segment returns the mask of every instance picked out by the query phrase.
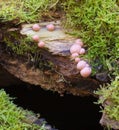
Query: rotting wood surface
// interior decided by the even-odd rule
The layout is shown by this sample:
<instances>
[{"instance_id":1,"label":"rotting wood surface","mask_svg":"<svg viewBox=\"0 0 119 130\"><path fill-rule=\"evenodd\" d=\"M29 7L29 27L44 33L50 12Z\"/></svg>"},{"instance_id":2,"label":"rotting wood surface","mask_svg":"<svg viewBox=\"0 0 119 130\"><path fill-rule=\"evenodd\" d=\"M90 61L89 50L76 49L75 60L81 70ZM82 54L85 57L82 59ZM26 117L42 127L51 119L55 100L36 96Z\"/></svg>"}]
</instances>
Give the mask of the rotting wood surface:
<instances>
[{"instance_id":1,"label":"rotting wood surface","mask_svg":"<svg viewBox=\"0 0 119 130\"><path fill-rule=\"evenodd\" d=\"M57 23L55 22L56 29L54 32L50 32L46 31L45 26L48 23L41 23L42 28L39 33L38 31L37 33L40 37L46 44L44 49L41 49L41 54L44 60L45 60L52 63L54 67L52 71L50 70L41 70L32 66L31 67L28 63L28 59L24 56L16 56L9 54L6 50L4 46L3 41L1 42L0 47L1 52L0 53L0 65L6 70L19 79L25 82L35 85L39 85L43 88L47 90L50 90L55 91L61 94L68 93L75 95L80 95L84 96L89 95L94 93L92 92L98 88L100 83L95 79L91 77L87 78L83 78L81 77L79 72L76 68L76 63L70 59L70 54L69 49L76 39L74 38L69 35L64 33L64 31L61 27L59 22ZM33 26L31 25L22 25L20 32L23 35L31 36L35 34L37 32L33 32L31 28ZM14 29L10 28L6 31L15 31L18 29ZM1 32L1 36L7 34L7 33L2 34L2 30Z\"/></svg>"}]
</instances>

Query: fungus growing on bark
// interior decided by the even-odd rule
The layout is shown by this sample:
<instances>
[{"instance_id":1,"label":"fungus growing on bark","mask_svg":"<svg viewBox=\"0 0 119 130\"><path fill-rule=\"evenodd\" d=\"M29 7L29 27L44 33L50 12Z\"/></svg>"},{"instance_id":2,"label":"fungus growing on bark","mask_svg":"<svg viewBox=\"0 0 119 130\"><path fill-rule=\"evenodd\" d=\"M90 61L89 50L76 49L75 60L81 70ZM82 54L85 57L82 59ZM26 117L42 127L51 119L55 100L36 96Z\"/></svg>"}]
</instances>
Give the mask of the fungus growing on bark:
<instances>
[{"instance_id":1,"label":"fungus growing on bark","mask_svg":"<svg viewBox=\"0 0 119 130\"><path fill-rule=\"evenodd\" d=\"M71 55L71 59L74 59L80 55L78 53L74 53Z\"/></svg>"},{"instance_id":2,"label":"fungus growing on bark","mask_svg":"<svg viewBox=\"0 0 119 130\"><path fill-rule=\"evenodd\" d=\"M70 49L70 53L73 54L74 53L78 53L79 55L81 48L81 46L77 44L73 44Z\"/></svg>"},{"instance_id":3,"label":"fungus growing on bark","mask_svg":"<svg viewBox=\"0 0 119 130\"><path fill-rule=\"evenodd\" d=\"M32 27L33 31L39 31L40 30L40 26L38 24L34 24Z\"/></svg>"},{"instance_id":4,"label":"fungus growing on bark","mask_svg":"<svg viewBox=\"0 0 119 130\"><path fill-rule=\"evenodd\" d=\"M82 70L86 65L87 63L83 60L82 60L78 62L77 67L78 70Z\"/></svg>"},{"instance_id":5,"label":"fungus growing on bark","mask_svg":"<svg viewBox=\"0 0 119 130\"><path fill-rule=\"evenodd\" d=\"M87 78L89 75L90 77L90 75L92 71L91 67L89 67L85 66L80 72L81 76L85 78Z\"/></svg>"},{"instance_id":6,"label":"fungus growing on bark","mask_svg":"<svg viewBox=\"0 0 119 130\"><path fill-rule=\"evenodd\" d=\"M34 35L33 37L32 35L32 39L36 42L39 42L40 39L38 35Z\"/></svg>"},{"instance_id":7,"label":"fungus growing on bark","mask_svg":"<svg viewBox=\"0 0 119 130\"><path fill-rule=\"evenodd\" d=\"M45 44L43 41L39 41L38 43L38 47L41 48L42 48L46 45Z\"/></svg>"},{"instance_id":8,"label":"fungus growing on bark","mask_svg":"<svg viewBox=\"0 0 119 130\"><path fill-rule=\"evenodd\" d=\"M85 54L85 50L86 49L82 48L81 47L79 55L80 54Z\"/></svg>"},{"instance_id":9,"label":"fungus growing on bark","mask_svg":"<svg viewBox=\"0 0 119 130\"><path fill-rule=\"evenodd\" d=\"M76 63L80 61L81 59L78 57L76 57L75 60Z\"/></svg>"},{"instance_id":10,"label":"fungus growing on bark","mask_svg":"<svg viewBox=\"0 0 119 130\"><path fill-rule=\"evenodd\" d=\"M55 26L52 24L48 24L46 27L48 31L54 31L55 30Z\"/></svg>"},{"instance_id":11,"label":"fungus growing on bark","mask_svg":"<svg viewBox=\"0 0 119 130\"><path fill-rule=\"evenodd\" d=\"M83 43L81 39L77 39L74 44L77 44L81 46L82 48L83 44Z\"/></svg>"}]
</instances>

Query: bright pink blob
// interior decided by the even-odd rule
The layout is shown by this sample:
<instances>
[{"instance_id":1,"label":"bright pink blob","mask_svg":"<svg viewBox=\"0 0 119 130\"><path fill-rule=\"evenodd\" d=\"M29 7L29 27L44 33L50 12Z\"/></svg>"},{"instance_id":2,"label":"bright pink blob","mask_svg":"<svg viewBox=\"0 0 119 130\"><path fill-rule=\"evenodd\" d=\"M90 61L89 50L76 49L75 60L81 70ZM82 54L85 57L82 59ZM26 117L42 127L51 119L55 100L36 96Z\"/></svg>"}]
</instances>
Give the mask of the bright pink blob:
<instances>
[{"instance_id":1,"label":"bright pink blob","mask_svg":"<svg viewBox=\"0 0 119 130\"><path fill-rule=\"evenodd\" d=\"M73 54L74 53L78 53L79 55L81 47L82 46L75 44L73 44L70 49L70 53Z\"/></svg>"},{"instance_id":2,"label":"bright pink blob","mask_svg":"<svg viewBox=\"0 0 119 130\"><path fill-rule=\"evenodd\" d=\"M72 59L74 59L80 55L77 53L73 53L71 56Z\"/></svg>"},{"instance_id":3,"label":"bright pink blob","mask_svg":"<svg viewBox=\"0 0 119 130\"><path fill-rule=\"evenodd\" d=\"M84 67L80 72L81 76L85 78L89 76L90 76L90 75L92 71L93 70L89 67Z\"/></svg>"},{"instance_id":4,"label":"bright pink blob","mask_svg":"<svg viewBox=\"0 0 119 130\"><path fill-rule=\"evenodd\" d=\"M80 61L81 59L78 57L76 57L75 60L76 63Z\"/></svg>"},{"instance_id":5,"label":"bright pink blob","mask_svg":"<svg viewBox=\"0 0 119 130\"><path fill-rule=\"evenodd\" d=\"M75 44L77 44L81 46L82 48L83 44L83 43L81 39L77 39L75 42Z\"/></svg>"},{"instance_id":6,"label":"bright pink blob","mask_svg":"<svg viewBox=\"0 0 119 130\"><path fill-rule=\"evenodd\" d=\"M32 35L32 39L36 42L40 42L38 41L40 40L38 35L34 35L33 37Z\"/></svg>"},{"instance_id":7,"label":"bright pink blob","mask_svg":"<svg viewBox=\"0 0 119 130\"><path fill-rule=\"evenodd\" d=\"M87 62L86 67L90 67L90 66Z\"/></svg>"},{"instance_id":8,"label":"bright pink blob","mask_svg":"<svg viewBox=\"0 0 119 130\"><path fill-rule=\"evenodd\" d=\"M55 30L55 26L52 24L48 24L46 27L48 31L54 31Z\"/></svg>"},{"instance_id":9,"label":"bright pink blob","mask_svg":"<svg viewBox=\"0 0 119 130\"><path fill-rule=\"evenodd\" d=\"M38 42L38 47L42 48L43 46L44 48L45 44L43 41L39 41L41 42Z\"/></svg>"},{"instance_id":10,"label":"bright pink blob","mask_svg":"<svg viewBox=\"0 0 119 130\"><path fill-rule=\"evenodd\" d=\"M39 31L40 30L40 26L38 24L34 24L32 27L33 31Z\"/></svg>"},{"instance_id":11,"label":"bright pink blob","mask_svg":"<svg viewBox=\"0 0 119 130\"><path fill-rule=\"evenodd\" d=\"M82 70L86 65L87 63L83 60L82 60L78 62L77 67L78 70Z\"/></svg>"},{"instance_id":12,"label":"bright pink blob","mask_svg":"<svg viewBox=\"0 0 119 130\"><path fill-rule=\"evenodd\" d=\"M80 49L80 54L85 54L85 49L83 48Z\"/></svg>"}]
</instances>

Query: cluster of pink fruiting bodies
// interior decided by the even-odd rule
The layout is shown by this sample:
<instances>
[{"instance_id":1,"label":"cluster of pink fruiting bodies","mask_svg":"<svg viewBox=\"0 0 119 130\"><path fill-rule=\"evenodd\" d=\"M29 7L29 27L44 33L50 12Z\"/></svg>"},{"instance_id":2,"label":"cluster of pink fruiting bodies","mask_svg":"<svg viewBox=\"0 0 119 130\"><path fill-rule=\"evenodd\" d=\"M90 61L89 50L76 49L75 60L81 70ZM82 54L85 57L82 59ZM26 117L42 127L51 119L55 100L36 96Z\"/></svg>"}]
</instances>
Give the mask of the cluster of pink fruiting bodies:
<instances>
[{"instance_id":1,"label":"cluster of pink fruiting bodies","mask_svg":"<svg viewBox=\"0 0 119 130\"><path fill-rule=\"evenodd\" d=\"M83 47L83 41L82 43L81 39L77 39L73 45L72 45L70 49L71 57L77 64L77 69L80 70L80 74L81 76L86 78L87 77L91 74L92 70L89 64L85 61L79 58L79 55L85 54L85 49ZM36 42L38 43L38 47L42 48L43 46L44 48L45 44L43 41L41 41L38 35L34 35L33 37L32 35L32 39ZM53 31L55 30L55 26L52 24L48 24L46 27L48 31ZM40 31L41 27L40 28L39 24L34 24L32 27L33 31Z\"/></svg>"},{"instance_id":2,"label":"cluster of pink fruiting bodies","mask_svg":"<svg viewBox=\"0 0 119 130\"><path fill-rule=\"evenodd\" d=\"M89 64L84 60L79 58L79 55L85 54L85 49L83 47L83 43L81 39L77 39L73 45L72 45L70 49L71 57L74 61L75 59L75 61L77 64L77 69L80 70L80 74L81 76L86 78L86 77L90 76L90 75L92 71L92 70Z\"/></svg>"},{"instance_id":3,"label":"cluster of pink fruiting bodies","mask_svg":"<svg viewBox=\"0 0 119 130\"><path fill-rule=\"evenodd\" d=\"M43 47L45 46L45 42L41 41L38 35L34 35L33 37L32 35L32 39L36 42L38 42L38 47L42 48ZM55 30L55 26L52 24L48 24L46 27L48 31L54 31ZM32 27L33 31L40 31L41 27L40 28L39 24L34 24Z\"/></svg>"}]
</instances>

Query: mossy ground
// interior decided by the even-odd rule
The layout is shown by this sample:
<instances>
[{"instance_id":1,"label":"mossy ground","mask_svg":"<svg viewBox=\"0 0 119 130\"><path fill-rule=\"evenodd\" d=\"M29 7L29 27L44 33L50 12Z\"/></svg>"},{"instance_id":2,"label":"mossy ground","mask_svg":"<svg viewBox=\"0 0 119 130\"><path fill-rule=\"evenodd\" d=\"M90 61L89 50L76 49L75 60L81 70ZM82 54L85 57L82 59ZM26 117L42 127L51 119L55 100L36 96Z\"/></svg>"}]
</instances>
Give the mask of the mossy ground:
<instances>
[{"instance_id":1,"label":"mossy ground","mask_svg":"<svg viewBox=\"0 0 119 130\"><path fill-rule=\"evenodd\" d=\"M103 96L104 97L110 93L111 92L112 94L112 88L115 89L117 88L119 84L116 81L116 88L115 85L115 79L112 77L117 77L119 72L118 62L119 58L119 7L118 0L64 0L21 0L13 1L15 0L12 0L8 1L1 1L0 6L1 7L0 14L0 19L2 22L7 21L19 20L17 24L25 22L29 23L36 22L40 20L51 20L55 20L58 18L55 18L53 14L58 11L59 13L60 19L62 19L62 23L63 27L67 30L67 32L74 36L78 38L81 38L85 44L86 50L87 48L87 53L83 58L88 60L91 65L93 70L93 74L91 75L94 75L98 72L102 72L107 71L112 80L112 82L107 88L103 87L100 92L99 90L99 95ZM12 47L16 52L20 52L29 51L25 48L28 47L30 50L30 47L25 45L25 41L22 48L22 45L19 49L17 45ZM117 116L116 112L115 113L116 116L111 116L113 113L113 109L105 109L110 116L110 117L115 118L113 119L119 120L119 116L117 119L116 115ZM115 111L116 111L117 111L118 105L114 98L112 98L114 105ZM114 92L113 90L113 96L116 94L116 98L118 98L118 94L119 92L115 90ZM61 12L63 12L63 15L60 15ZM105 99L107 98L108 100L108 95ZM101 68L98 66L102 66Z\"/></svg>"},{"instance_id":2,"label":"mossy ground","mask_svg":"<svg viewBox=\"0 0 119 130\"><path fill-rule=\"evenodd\" d=\"M34 22L38 21L43 15L45 16L46 14L50 16L51 18L50 14L48 14L49 9L53 9L56 4L57 4L57 0L15 0L17 1L11 0L7 0L5 1L1 0L0 3L1 10L0 11L0 17L1 21L7 21L18 20L18 23L27 22L27 23Z\"/></svg>"},{"instance_id":3,"label":"mossy ground","mask_svg":"<svg viewBox=\"0 0 119 130\"><path fill-rule=\"evenodd\" d=\"M44 126L43 125L41 126L36 125L32 124L28 123L30 124L24 122L24 121L26 117L26 115L33 115L33 113L26 110L21 109L23 108L18 107L14 104L13 104L12 100L14 100L8 96L4 90L0 90L0 130L45 130Z\"/></svg>"}]
</instances>

